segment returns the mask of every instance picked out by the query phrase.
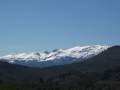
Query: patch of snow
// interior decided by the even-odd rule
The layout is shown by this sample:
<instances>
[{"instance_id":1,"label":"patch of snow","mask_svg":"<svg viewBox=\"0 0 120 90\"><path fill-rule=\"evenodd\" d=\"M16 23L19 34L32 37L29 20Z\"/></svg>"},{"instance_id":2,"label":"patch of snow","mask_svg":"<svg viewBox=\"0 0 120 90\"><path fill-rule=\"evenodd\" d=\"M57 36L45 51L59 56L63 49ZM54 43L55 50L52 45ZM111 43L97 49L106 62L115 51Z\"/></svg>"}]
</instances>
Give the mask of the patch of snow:
<instances>
[{"instance_id":1,"label":"patch of snow","mask_svg":"<svg viewBox=\"0 0 120 90\"><path fill-rule=\"evenodd\" d=\"M82 46L78 46L71 48L65 49L61 49L55 50L51 52L47 53L43 52L44 53L39 52L25 53L12 54L0 57L0 59L3 59L9 62L10 63L15 63L19 61L20 62L27 62L25 63L29 62L28 63L32 61L39 62L44 62L51 61L55 62L54 61L62 59L66 57L73 58L79 59L83 60L81 59L86 59L94 56L97 55L110 47L110 46L95 45L93 46L84 46L80 47ZM62 60L63 65L64 64L64 60Z\"/></svg>"}]
</instances>

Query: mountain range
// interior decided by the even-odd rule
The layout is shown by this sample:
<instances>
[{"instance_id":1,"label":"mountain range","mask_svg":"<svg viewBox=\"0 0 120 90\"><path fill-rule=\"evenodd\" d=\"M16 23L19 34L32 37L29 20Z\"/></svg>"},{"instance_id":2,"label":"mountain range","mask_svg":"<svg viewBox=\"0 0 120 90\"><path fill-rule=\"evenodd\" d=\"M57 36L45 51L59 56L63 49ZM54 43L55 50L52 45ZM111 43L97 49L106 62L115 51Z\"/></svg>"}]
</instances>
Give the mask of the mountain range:
<instances>
[{"instance_id":1,"label":"mountain range","mask_svg":"<svg viewBox=\"0 0 120 90\"><path fill-rule=\"evenodd\" d=\"M41 90L42 87L42 90L49 90L49 88L56 88L60 90L72 90L75 88L80 88L77 90L119 90L120 88L120 46L113 46L104 50L100 53L94 56L81 61L81 58L78 62L74 62L69 64L57 65L59 66L54 65L50 67L40 68L30 67L17 64L13 63L4 62L4 60L1 60L0 63L0 89L3 90Z\"/></svg>"},{"instance_id":2,"label":"mountain range","mask_svg":"<svg viewBox=\"0 0 120 90\"><path fill-rule=\"evenodd\" d=\"M51 52L41 52L43 53L39 52L26 53L22 53L12 54L0 57L0 59L5 61L11 63L27 66L34 67L46 67L58 65L70 64L76 62L82 61L93 57L106 50L112 46L95 45L93 46L77 46L72 48L64 49L58 49L54 50Z\"/></svg>"}]
</instances>

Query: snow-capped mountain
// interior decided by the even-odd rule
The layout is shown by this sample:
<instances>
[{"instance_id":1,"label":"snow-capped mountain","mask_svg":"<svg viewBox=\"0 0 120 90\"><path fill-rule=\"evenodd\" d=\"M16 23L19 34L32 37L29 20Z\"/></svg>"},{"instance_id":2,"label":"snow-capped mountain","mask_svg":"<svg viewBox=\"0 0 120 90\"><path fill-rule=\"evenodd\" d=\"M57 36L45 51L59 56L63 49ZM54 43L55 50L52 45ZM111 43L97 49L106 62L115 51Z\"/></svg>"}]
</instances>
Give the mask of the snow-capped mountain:
<instances>
[{"instance_id":1,"label":"snow-capped mountain","mask_svg":"<svg viewBox=\"0 0 120 90\"><path fill-rule=\"evenodd\" d=\"M8 55L0 57L1 60L4 60L10 63L13 63L27 66L42 67L57 65L60 65L67 64L83 60L90 58L102 52L110 47L110 46L95 45L93 46L77 46L72 48L66 49L58 49L54 50L51 52L42 52L44 53L39 52L25 53L21 53Z\"/></svg>"}]
</instances>

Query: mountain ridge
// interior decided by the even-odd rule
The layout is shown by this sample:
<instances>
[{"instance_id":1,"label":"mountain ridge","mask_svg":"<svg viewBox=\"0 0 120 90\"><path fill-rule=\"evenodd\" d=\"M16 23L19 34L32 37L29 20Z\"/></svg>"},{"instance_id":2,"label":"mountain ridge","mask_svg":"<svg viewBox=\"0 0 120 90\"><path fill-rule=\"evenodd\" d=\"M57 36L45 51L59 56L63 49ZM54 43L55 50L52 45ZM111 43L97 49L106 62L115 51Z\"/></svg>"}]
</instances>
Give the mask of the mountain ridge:
<instances>
[{"instance_id":1,"label":"mountain ridge","mask_svg":"<svg viewBox=\"0 0 120 90\"><path fill-rule=\"evenodd\" d=\"M51 52L43 52L45 53L38 52L26 53L22 53L10 55L5 56L1 57L2 61L4 59L6 61L10 63L13 63L27 66L44 67L56 65L70 64L71 63L86 59L90 58L97 55L107 49L111 47L112 46L93 45L95 46L82 46L84 47L77 46L72 48L64 49L58 49Z\"/></svg>"}]
</instances>

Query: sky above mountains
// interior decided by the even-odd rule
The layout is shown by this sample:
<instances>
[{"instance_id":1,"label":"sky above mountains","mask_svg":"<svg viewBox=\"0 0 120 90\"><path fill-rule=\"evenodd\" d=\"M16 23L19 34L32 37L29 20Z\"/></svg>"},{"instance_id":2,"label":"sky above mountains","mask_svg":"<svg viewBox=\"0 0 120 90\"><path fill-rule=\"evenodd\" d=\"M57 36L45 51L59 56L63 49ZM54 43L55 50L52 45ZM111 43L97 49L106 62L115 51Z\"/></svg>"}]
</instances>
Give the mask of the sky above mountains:
<instances>
[{"instance_id":1,"label":"sky above mountains","mask_svg":"<svg viewBox=\"0 0 120 90\"><path fill-rule=\"evenodd\" d=\"M12 52L21 52L38 51L51 50L57 48L67 48L72 47L78 45L82 45L80 46L87 45L101 44L104 45L119 45L120 43L119 39L120 37L120 5L119 6L120 0L0 0L0 42L1 40L0 49L0 55L6 54Z\"/></svg>"}]
</instances>

